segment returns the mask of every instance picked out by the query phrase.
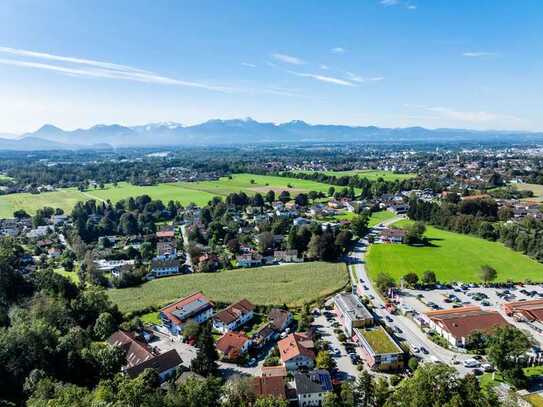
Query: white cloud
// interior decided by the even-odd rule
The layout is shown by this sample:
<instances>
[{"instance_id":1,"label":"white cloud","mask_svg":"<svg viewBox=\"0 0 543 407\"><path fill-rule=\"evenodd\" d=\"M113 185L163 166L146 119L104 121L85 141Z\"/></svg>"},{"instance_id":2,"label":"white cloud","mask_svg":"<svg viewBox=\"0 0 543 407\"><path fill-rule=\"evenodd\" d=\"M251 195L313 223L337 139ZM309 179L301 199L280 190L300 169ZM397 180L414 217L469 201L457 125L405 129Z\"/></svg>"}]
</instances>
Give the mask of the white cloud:
<instances>
[{"instance_id":1,"label":"white cloud","mask_svg":"<svg viewBox=\"0 0 543 407\"><path fill-rule=\"evenodd\" d=\"M329 67L327 65L321 64L320 67L320 69L325 70L329 70Z\"/></svg>"},{"instance_id":2,"label":"white cloud","mask_svg":"<svg viewBox=\"0 0 543 407\"><path fill-rule=\"evenodd\" d=\"M498 56L499 54L495 52L482 51L478 51L474 52L472 51L470 52L464 52L462 55L466 57L478 58L485 57L491 57Z\"/></svg>"},{"instance_id":3,"label":"white cloud","mask_svg":"<svg viewBox=\"0 0 543 407\"><path fill-rule=\"evenodd\" d=\"M0 64L51 71L59 73L68 76L101 78L131 81L164 85L171 85L197 88L221 92L232 92L237 89L223 86L218 86L200 82L181 80L167 77L145 70L133 67L106 62L48 54L44 53L10 48L4 47L0 47L0 52L27 58L26 60L0 58ZM55 64L32 61L34 59L58 62Z\"/></svg>"},{"instance_id":4,"label":"white cloud","mask_svg":"<svg viewBox=\"0 0 543 407\"><path fill-rule=\"evenodd\" d=\"M331 83L336 85L353 87L357 85L349 81L334 77L308 73L304 73L292 71L286 71L289 73L300 77L309 78L323 82Z\"/></svg>"},{"instance_id":5,"label":"white cloud","mask_svg":"<svg viewBox=\"0 0 543 407\"><path fill-rule=\"evenodd\" d=\"M379 3L383 6L387 7L396 6L402 6L406 8L406 9L413 10L417 9L417 6L412 4L411 3L407 1L397 0L381 0Z\"/></svg>"},{"instance_id":6,"label":"white cloud","mask_svg":"<svg viewBox=\"0 0 543 407\"><path fill-rule=\"evenodd\" d=\"M374 77L362 77L351 72L347 72L345 73L347 77L350 81L351 81L360 83L374 81L380 81L384 79L385 78L380 76Z\"/></svg>"},{"instance_id":7,"label":"white cloud","mask_svg":"<svg viewBox=\"0 0 543 407\"><path fill-rule=\"evenodd\" d=\"M335 54L343 54L347 51L344 48L340 47L334 47L336 48L332 48L330 51Z\"/></svg>"},{"instance_id":8,"label":"white cloud","mask_svg":"<svg viewBox=\"0 0 543 407\"><path fill-rule=\"evenodd\" d=\"M256 68L256 65L251 63L243 62L242 61L241 65L247 67L252 68Z\"/></svg>"},{"instance_id":9,"label":"white cloud","mask_svg":"<svg viewBox=\"0 0 543 407\"><path fill-rule=\"evenodd\" d=\"M302 65L306 63L305 61L297 57L285 54L277 53L275 53L271 56L275 59L281 62L294 65Z\"/></svg>"}]
</instances>

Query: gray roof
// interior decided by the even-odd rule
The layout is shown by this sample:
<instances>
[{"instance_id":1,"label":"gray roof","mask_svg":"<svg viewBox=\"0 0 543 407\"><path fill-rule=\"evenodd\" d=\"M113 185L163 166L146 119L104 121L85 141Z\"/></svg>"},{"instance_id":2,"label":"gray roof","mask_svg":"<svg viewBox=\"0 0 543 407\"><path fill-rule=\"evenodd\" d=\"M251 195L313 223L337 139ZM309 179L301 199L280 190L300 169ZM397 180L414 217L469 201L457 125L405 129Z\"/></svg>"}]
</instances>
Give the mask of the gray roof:
<instances>
[{"instance_id":1,"label":"gray roof","mask_svg":"<svg viewBox=\"0 0 543 407\"><path fill-rule=\"evenodd\" d=\"M340 308L343 314L348 315L350 319L354 321L358 320L362 320L373 319L371 314L358 298L358 297L351 293L340 293L335 296L334 300L336 305Z\"/></svg>"},{"instance_id":2,"label":"gray roof","mask_svg":"<svg viewBox=\"0 0 543 407\"><path fill-rule=\"evenodd\" d=\"M331 379L329 372L325 370L316 370L308 373L295 373L294 378L297 394L302 394L317 393L328 392L333 390Z\"/></svg>"},{"instance_id":3,"label":"gray roof","mask_svg":"<svg viewBox=\"0 0 543 407\"><path fill-rule=\"evenodd\" d=\"M211 307L211 303L198 299L192 302L191 302L176 310L172 311L172 314L181 320L184 320L205 310Z\"/></svg>"}]
</instances>

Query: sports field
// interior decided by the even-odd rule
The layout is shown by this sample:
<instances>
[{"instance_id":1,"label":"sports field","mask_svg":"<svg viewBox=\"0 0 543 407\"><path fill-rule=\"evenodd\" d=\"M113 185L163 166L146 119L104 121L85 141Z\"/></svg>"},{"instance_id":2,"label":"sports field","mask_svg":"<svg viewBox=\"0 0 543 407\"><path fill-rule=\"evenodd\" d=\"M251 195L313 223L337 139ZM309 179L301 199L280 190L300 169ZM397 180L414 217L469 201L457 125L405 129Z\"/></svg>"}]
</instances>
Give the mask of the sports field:
<instances>
[{"instance_id":1,"label":"sports field","mask_svg":"<svg viewBox=\"0 0 543 407\"><path fill-rule=\"evenodd\" d=\"M286 189L293 195L312 190L327 192L329 185L312 181L281 177L249 174L235 174L230 178L224 177L216 181L168 183L151 186L137 186L122 182L116 187L109 183L104 189L90 189L84 192L80 192L75 188L68 188L52 192L37 194L21 193L0 196L0 217L11 217L16 209L23 209L32 215L37 210L45 206L60 208L69 213L77 202L92 199L116 202L122 199L147 194L153 199L159 199L166 203L170 200L180 201L184 206L192 202L198 205L206 205L215 195L224 197L230 193L243 191L249 195L253 195L258 192L264 194L271 189L279 193Z\"/></svg>"},{"instance_id":2,"label":"sports field","mask_svg":"<svg viewBox=\"0 0 543 407\"><path fill-rule=\"evenodd\" d=\"M337 177L344 176L350 176L357 175L361 177L367 178L371 180L376 180L382 178L386 181L390 181L407 179L416 177L416 174L398 174L391 171L375 170L352 170L348 171L328 171L322 172L327 175L332 175ZM306 173L310 173L313 171L301 171Z\"/></svg>"},{"instance_id":3,"label":"sports field","mask_svg":"<svg viewBox=\"0 0 543 407\"><path fill-rule=\"evenodd\" d=\"M367 257L367 266L371 278L375 279L379 272L386 272L398 281L404 275L409 272L415 272L421 277L424 271L431 270L435 272L439 281L444 282L458 281L475 282L481 281L478 274L481 266L487 264L495 268L498 274L496 281L524 281L528 279L535 281L543 281L543 265L520 253L512 250L497 242L491 242L477 237L441 230L428 226L426 236L431 239L432 247L416 247L400 244L375 244L370 247Z\"/></svg>"},{"instance_id":4,"label":"sports field","mask_svg":"<svg viewBox=\"0 0 543 407\"><path fill-rule=\"evenodd\" d=\"M348 282L348 273L344 263L311 262L303 264L272 266L249 269L240 269L215 273L206 273L168 277L151 281L137 287L107 290L112 301L117 304L122 312L127 312L142 309L149 306L162 306L176 299L201 289L211 300L223 302L231 302L246 298L255 304L263 305L272 304L279 305L284 303L293 307L301 306L306 302L312 302L323 296L328 295L342 288Z\"/></svg>"}]
</instances>

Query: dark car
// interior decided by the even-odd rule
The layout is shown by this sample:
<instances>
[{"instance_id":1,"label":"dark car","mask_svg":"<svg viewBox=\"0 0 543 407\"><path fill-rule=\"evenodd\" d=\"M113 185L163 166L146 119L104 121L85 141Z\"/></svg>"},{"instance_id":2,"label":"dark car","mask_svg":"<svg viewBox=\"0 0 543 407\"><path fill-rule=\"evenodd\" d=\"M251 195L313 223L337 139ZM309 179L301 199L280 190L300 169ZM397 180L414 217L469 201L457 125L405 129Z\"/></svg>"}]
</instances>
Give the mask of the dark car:
<instances>
[{"instance_id":1,"label":"dark car","mask_svg":"<svg viewBox=\"0 0 543 407\"><path fill-rule=\"evenodd\" d=\"M425 347L421 346L420 349L421 352L427 355L429 354L429 352Z\"/></svg>"}]
</instances>

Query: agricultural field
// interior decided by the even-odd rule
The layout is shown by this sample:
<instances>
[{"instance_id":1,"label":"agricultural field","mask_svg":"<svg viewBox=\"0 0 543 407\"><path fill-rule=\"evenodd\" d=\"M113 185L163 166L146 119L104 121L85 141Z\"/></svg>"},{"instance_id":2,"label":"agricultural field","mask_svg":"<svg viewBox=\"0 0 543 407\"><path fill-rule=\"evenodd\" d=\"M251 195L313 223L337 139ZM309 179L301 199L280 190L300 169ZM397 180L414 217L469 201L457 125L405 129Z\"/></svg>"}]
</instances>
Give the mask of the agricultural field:
<instances>
[{"instance_id":1,"label":"agricultural field","mask_svg":"<svg viewBox=\"0 0 543 407\"><path fill-rule=\"evenodd\" d=\"M348 281L348 275L345 263L312 262L300 264L272 266L249 269L240 269L215 273L205 273L168 277L147 282L141 286L121 289L112 289L108 291L109 296L113 302L117 304L122 312L134 311L151 306L163 306L181 297L200 290L212 300L223 302L231 302L245 298L257 305L281 304L285 303L292 307L300 307L306 302L311 302L340 290Z\"/></svg>"},{"instance_id":2,"label":"agricultural field","mask_svg":"<svg viewBox=\"0 0 543 407\"><path fill-rule=\"evenodd\" d=\"M325 171L324 174L328 175L332 175L337 177L344 176L351 176L356 175L367 178L370 180L376 180L382 178L386 181L390 181L407 179L416 177L416 174L411 173L407 174L403 174L395 173L391 171L375 170L352 170L348 171ZM307 173L313 172L311 171L301 171Z\"/></svg>"},{"instance_id":3,"label":"agricultural field","mask_svg":"<svg viewBox=\"0 0 543 407\"><path fill-rule=\"evenodd\" d=\"M400 244L375 244L370 247L367 259L368 272L373 280L379 272L384 272L390 275L397 281L408 272L414 272L421 276L426 269L434 271L439 281L444 282L460 281L473 282L480 282L479 273L481 266L488 264L497 270L497 281L524 281L528 279L535 281L543 281L543 265L520 253L512 250L497 242L492 242L476 237L442 230L428 226L425 236L429 238L432 246L417 247ZM395 225L404 226L408 221L402 221Z\"/></svg>"},{"instance_id":4,"label":"agricultural field","mask_svg":"<svg viewBox=\"0 0 543 407\"><path fill-rule=\"evenodd\" d=\"M178 201L185 205L192 203L202 206L207 204L215 195L224 197L230 193L243 191L249 195L253 195L258 192L264 194L270 190L274 190L277 194L287 189L292 195L313 190L327 192L329 185L312 181L281 177L249 174L236 174L231 177L224 177L216 181L167 183L151 186L137 186L124 182L119 183L116 188L110 183L103 189L90 189L84 192L80 192L75 188L68 188L52 192L47 192L39 194L21 193L0 196L0 217L11 217L16 209L23 209L32 214L45 206L60 208L69 213L77 202L92 199L100 201L110 200L114 202L127 198L147 194L153 199L159 199L166 203L170 200Z\"/></svg>"},{"instance_id":5,"label":"agricultural field","mask_svg":"<svg viewBox=\"0 0 543 407\"><path fill-rule=\"evenodd\" d=\"M532 198L528 198L525 200L529 200L543 202L543 185L535 184L516 184L514 187L520 191L532 191L534 196Z\"/></svg>"}]
</instances>

